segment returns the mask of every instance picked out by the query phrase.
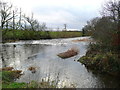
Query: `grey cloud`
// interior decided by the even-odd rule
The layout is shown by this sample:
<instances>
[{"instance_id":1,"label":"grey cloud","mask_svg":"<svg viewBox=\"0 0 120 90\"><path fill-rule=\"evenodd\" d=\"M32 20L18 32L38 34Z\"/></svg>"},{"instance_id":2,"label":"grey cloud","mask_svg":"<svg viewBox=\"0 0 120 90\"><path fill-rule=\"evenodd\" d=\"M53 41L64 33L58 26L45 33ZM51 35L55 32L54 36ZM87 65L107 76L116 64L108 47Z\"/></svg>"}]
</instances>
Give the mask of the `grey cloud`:
<instances>
[{"instance_id":1,"label":"grey cloud","mask_svg":"<svg viewBox=\"0 0 120 90\"><path fill-rule=\"evenodd\" d=\"M54 7L55 6L51 7L45 7L37 6L39 7L35 7L33 10L35 14L36 13L42 15L49 15L50 13L54 13L53 14L60 11L63 11L70 14L70 16L61 15L67 20L69 20L65 22L69 22L66 24L68 24L68 28L70 28L74 29L75 28L80 29L87 23L85 22L93 18L94 17L98 16L97 12L99 11L95 10L90 10L85 8L81 8L67 7L56 7L58 6ZM56 22L51 22L51 24L46 22L48 25L54 28L60 26L58 27L62 27L62 24L65 24L58 21Z\"/></svg>"}]
</instances>

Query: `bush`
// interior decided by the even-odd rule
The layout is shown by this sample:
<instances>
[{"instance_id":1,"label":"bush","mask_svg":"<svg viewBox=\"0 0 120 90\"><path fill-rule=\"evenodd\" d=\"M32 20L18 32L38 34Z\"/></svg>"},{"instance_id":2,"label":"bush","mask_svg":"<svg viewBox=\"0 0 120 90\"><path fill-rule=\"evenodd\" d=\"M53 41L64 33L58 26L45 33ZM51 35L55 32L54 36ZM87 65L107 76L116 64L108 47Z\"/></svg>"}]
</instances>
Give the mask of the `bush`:
<instances>
[{"instance_id":1,"label":"bush","mask_svg":"<svg viewBox=\"0 0 120 90\"><path fill-rule=\"evenodd\" d=\"M103 73L107 73L112 74L110 73L114 74L112 73L117 73L118 76L120 72L120 62L118 57L117 54L115 54L111 52L102 53L98 51L98 52L95 53L95 51L93 55L93 53L87 53L87 55L80 58L78 61L85 65L88 69L96 70L98 72Z\"/></svg>"}]
</instances>

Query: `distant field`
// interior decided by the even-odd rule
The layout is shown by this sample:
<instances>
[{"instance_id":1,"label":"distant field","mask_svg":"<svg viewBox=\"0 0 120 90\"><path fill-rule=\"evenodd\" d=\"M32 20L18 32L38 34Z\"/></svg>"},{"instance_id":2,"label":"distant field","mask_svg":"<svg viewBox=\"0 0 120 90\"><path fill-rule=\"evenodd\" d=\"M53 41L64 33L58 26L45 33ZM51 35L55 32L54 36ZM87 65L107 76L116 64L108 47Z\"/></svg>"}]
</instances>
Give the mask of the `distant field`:
<instances>
[{"instance_id":1,"label":"distant field","mask_svg":"<svg viewBox=\"0 0 120 90\"><path fill-rule=\"evenodd\" d=\"M21 30L2 30L2 39L4 43L4 41L15 40L35 40L44 39L48 39L63 38L67 38L78 37L82 36L82 32L78 31L35 31Z\"/></svg>"}]
</instances>

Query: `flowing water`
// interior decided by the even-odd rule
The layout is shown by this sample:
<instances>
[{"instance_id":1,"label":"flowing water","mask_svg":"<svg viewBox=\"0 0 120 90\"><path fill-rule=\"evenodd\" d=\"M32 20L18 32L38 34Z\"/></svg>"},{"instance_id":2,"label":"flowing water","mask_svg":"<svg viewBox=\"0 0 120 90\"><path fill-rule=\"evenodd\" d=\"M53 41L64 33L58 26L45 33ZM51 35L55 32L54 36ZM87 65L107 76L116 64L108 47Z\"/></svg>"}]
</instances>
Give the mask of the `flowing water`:
<instances>
[{"instance_id":1,"label":"flowing water","mask_svg":"<svg viewBox=\"0 0 120 90\"><path fill-rule=\"evenodd\" d=\"M112 78L109 76L102 76L94 74L90 71L87 70L85 66L78 62L76 61L86 53L89 42L82 41L80 42L74 42L71 40L75 40L85 38L90 38L88 37L79 37L77 38L60 39L42 40L37 40L21 41L10 43L1 44L2 48L1 52L2 66L4 67L8 66L13 67L16 69L21 70L23 71L23 75L16 81L19 82L29 82L33 80L39 82L43 80L48 81L48 80L53 81L57 83L58 87L67 87L86 88L93 88L112 87L119 87L120 83L116 78ZM71 48L75 48L79 50L79 54L73 57L66 59L62 59L56 55L62 52L66 51ZM36 68L36 72L34 73L30 73L32 72L27 69L30 67L34 67Z\"/></svg>"}]
</instances>

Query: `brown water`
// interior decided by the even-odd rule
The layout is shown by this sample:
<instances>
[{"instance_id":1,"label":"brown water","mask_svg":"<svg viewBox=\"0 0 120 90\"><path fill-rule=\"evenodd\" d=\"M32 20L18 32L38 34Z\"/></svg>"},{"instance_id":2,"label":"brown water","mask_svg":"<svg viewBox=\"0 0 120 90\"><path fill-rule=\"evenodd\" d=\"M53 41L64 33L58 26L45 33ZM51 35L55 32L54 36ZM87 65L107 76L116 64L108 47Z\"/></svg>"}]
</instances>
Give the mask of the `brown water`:
<instances>
[{"instance_id":1,"label":"brown water","mask_svg":"<svg viewBox=\"0 0 120 90\"><path fill-rule=\"evenodd\" d=\"M29 82L33 80L40 82L42 79L46 81L50 80L51 81L57 82L59 88L60 87L64 87L64 86L68 87L87 88L91 88L114 87L118 87L120 86L120 82L118 79L111 76L100 75L94 74L90 71L87 70L85 66L78 62L77 61L81 56L85 55L85 54L87 50L87 46L89 42L72 42L72 40L74 40L84 38L89 38L87 37L81 37L77 38L61 39L43 40L39 40L25 41L21 41L13 43L9 43L1 44L2 46L1 54L2 64L3 67L8 66L14 67L16 69L22 70L24 75L22 75L20 79L17 80L17 82ZM78 49L79 50L79 54L76 56L66 59L61 59L61 58L57 56L57 54L68 50L68 49L73 48L73 47ZM32 66L36 68L36 73L30 73L32 72L27 69Z\"/></svg>"}]
</instances>

